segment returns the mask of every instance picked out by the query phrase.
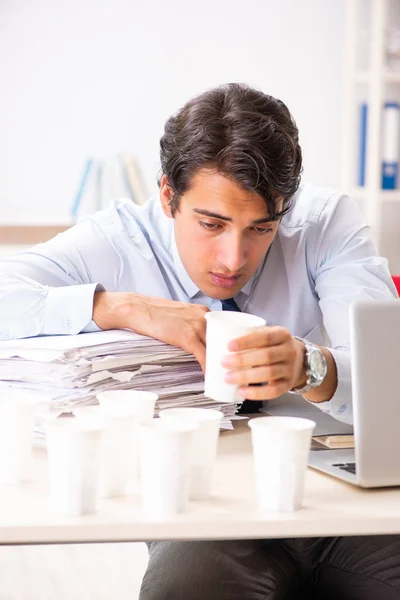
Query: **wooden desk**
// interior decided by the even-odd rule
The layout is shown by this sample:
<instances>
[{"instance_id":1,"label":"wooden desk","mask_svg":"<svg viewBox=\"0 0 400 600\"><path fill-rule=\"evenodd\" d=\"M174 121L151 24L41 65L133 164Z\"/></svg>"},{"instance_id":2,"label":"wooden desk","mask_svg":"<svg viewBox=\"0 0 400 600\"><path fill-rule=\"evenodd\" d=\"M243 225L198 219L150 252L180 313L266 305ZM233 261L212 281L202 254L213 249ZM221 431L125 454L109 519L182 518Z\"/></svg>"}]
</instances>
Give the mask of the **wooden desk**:
<instances>
[{"instance_id":1,"label":"wooden desk","mask_svg":"<svg viewBox=\"0 0 400 600\"><path fill-rule=\"evenodd\" d=\"M64 225L0 225L0 244L9 245L15 244L20 245L31 245L47 241L62 232L68 229L71 225L66 224Z\"/></svg>"},{"instance_id":2,"label":"wooden desk","mask_svg":"<svg viewBox=\"0 0 400 600\"><path fill-rule=\"evenodd\" d=\"M282 514L271 514L263 518L258 515L255 501L250 434L246 421L238 421L233 432L221 433L213 497L210 501L189 503L188 511L169 522L148 522L141 517L139 488L132 495L118 499L101 501L98 513L86 517L72 518L60 517L52 513L49 502L47 479L47 468L45 451L36 450L34 469L34 481L15 488L0 487L0 544L24 544L114 541L134 541L168 539L222 539L324 536L339 535L400 533L400 489L362 490L311 470L307 474L304 508L296 513Z\"/></svg>"}]
</instances>

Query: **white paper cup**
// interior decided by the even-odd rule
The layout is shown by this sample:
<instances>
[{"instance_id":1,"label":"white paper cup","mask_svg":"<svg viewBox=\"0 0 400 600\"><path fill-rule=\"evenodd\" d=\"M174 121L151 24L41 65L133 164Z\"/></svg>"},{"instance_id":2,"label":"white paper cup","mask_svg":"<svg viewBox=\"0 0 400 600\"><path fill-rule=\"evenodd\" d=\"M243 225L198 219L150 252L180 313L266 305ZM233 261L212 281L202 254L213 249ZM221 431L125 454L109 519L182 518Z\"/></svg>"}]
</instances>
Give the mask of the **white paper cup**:
<instances>
[{"instance_id":1,"label":"white paper cup","mask_svg":"<svg viewBox=\"0 0 400 600\"><path fill-rule=\"evenodd\" d=\"M134 480L138 480L140 473L138 451L138 425L149 422L153 419L154 415L155 404L158 399L158 395L151 392L135 390L116 390L114 391L102 392L96 395L100 406L104 414L117 416L118 414L129 415L133 418L133 428L131 442L131 448L127 453L127 457L126 461L129 469L128 478Z\"/></svg>"},{"instance_id":2,"label":"white paper cup","mask_svg":"<svg viewBox=\"0 0 400 600\"><path fill-rule=\"evenodd\" d=\"M225 376L227 369L222 366L222 359L227 355L233 353L228 350L228 345L230 341L243 336L257 329L266 325L266 321L260 317L244 313L229 311L215 311L206 313L205 317L207 321L206 338L206 357L205 390L204 395L219 402L233 403L245 400L237 394L238 386L235 384L225 383Z\"/></svg>"},{"instance_id":3,"label":"white paper cup","mask_svg":"<svg viewBox=\"0 0 400 600\"><path fill-rule=\"evenodd\" d=\"M65 515L74 516L94 513L97 509L99 477L99 465L102 437L102 427L98 419L94 419L92 425L88 422L84 423L77 418L65 417L46 422L46 434L49 468L49 476L52 505L57 512Z\"/></svg>"},{"instance_id":4,"label":"white paper cup","mask_svg":"<svg viewBox=\"0 0 400 600\"><path fill-rule=\"evenodd\" d=\"M158 399L158 395L151 392L135 390L116 390L98 393L96 397L102 410L109 414L115 415L131 413L137 422L142 423L148 422L153 418L154 414L155 403Z\"/></svg>"},{"instance_id":5,"label":"white paper cup","mask_svg":"<svg viewBox=\"0 0 400 600\"><path fill-rule=\"evenodd\" d=\"M134 419L130 416L123 417L111 417L107 418L105 428L103 432L102 449L100 464L100 474L99 495L103 498L109 498L126 495L127 489L127 484L131 466L130 459L134 433Z\"/></svg>"},{"instance_id":6,"label":"white paper cup","mask_svg":"<svg viewBox=\"0 0 400 600\"><path fill-rule=\"evenodd\" d=\"M83 423L93 423L93 418L103 425L99 472L99 497L104 498L111 498L126 495L129 474L132 442L134 431L134 419L128 405L124 415L123 406L117 407L116 402L110 411L99 406L94 406L78 408L73 411L76 417Z\"/></svg>"},{"instance_id":7,"label":"white paper cup","mask_svg":"<svg viewBox=\"0 0 400 600\"><path fill-rule=\"evenodd\" d=\"M0 483L10 485L17 484L29 479L31 472L31 465L33 438L35 418L40 408L42 403L25 392L10 391L0 392Z\"/></svg>"},{"instance_id":8,"label":"white paper cup","mask_svg":"<svg viewBox=\"0 0 400 600\"><path fill-rule=\"evenodd\" d=\"M302 418L277 416L275 417L264 417L251 419L248 423L251 429L255 475L258 505L261 512L273 511L286 512L298 510L302 504L305 478L312 433L316 422Z\"/></svg>"},{"instance_id":9,"label":"white paper cup","mask_svg":"<svg viewBox=\"0 0 400 600\"><path fill-rule=\"evenodd\" d=\"M197 423L198 426L193 433L191 456L190 481L189 490L189 498L193 500L204 500L209 498L211 494L212 482L213 473L216 459L218 438L220 430L220 425L223 413L217 410L200 408L183 407L181 408L171 408L160 411L159 416L163 419L178 419L191 421Z\"/></svg>"},{"instance_id":10,"label":"white paper cup","mask_svg":"<svg viewBox=\"0 0 400 600\"><path fill-rule=\"evenodd\" d=\"M185 511L189 490L190 456L193 433L197 427L196 423L175 419L155 419L150 422L139 426L139 448L143 514L149 518L164 519Z\"/></svg>"}]
</instances>

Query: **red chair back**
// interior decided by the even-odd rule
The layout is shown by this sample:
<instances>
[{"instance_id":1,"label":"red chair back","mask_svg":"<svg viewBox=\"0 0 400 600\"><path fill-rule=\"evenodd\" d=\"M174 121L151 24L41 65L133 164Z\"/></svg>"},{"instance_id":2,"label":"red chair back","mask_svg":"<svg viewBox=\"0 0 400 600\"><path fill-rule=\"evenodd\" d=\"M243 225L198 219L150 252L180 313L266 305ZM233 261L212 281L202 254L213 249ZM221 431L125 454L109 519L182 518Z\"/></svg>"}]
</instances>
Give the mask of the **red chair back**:
<instances>
[{"instance_id":1,"label":"red chair back","mask_svg":"<svg viewBox=\"0 0 400 600\"><path fill-rule=\"evenodd\" d=\"M399 295L400 297L400 276L392 276L392 278L394 282L396 288Z\"/></svg>"}]
</instances>

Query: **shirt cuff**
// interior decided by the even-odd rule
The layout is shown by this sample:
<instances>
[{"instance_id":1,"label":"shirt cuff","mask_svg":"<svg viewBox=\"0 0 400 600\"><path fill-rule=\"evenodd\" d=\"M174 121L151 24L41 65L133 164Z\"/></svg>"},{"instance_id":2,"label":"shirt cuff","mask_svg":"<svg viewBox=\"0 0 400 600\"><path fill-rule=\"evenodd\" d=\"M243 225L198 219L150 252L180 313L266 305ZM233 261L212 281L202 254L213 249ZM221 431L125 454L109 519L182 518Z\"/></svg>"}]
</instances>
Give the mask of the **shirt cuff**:
<instances>
[{"instance_id":1,"label":"shirt cuff","mask_svg":"<svg viewBox=\"0 0 400 600\"><path fill-rule=\"evenodd\" d=\"M104 291L104 287L98 283L71 286L55 287L49 288L46 298L43 333L45 335L71 335L81 333L92 321L93 305L94 293L98 291Z\"/></svg>"},{"instance_id":2,"label":"shirt cuff","mask_svg":"<svg viewBox=\"0 0 400 600\"><path fill-rule=\"evenodd\" d=\"M350 352L347 350L340 350L328 348L332 355L335 361L337 370L337 380L338 382L336 390L333 396L329 401L311 403L333 417L345 423L353 424L352 396L351 377L351 365Z\"/></svg>"},{"instance_id":3,"label":"shirt cuff","mask_svg":"<svg viewBox=\"0 0 400 600\"><path fill-rule=\"evenodd\" d=\"M97 332L102 331L98 326L92 319L88 324L88 325L83 328L82 332L84 333ZM100 290L95 290L98 291L102 291Z\"/></svg>"}]
</instances>

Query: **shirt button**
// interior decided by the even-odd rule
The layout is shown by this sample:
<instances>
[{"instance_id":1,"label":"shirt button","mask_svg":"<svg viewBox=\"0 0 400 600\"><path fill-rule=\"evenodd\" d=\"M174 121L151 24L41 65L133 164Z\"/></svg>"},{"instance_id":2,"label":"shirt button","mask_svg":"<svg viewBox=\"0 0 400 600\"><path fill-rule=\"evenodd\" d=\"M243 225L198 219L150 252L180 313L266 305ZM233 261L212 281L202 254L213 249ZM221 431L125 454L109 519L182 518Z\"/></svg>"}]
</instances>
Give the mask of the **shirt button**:
<instances>
[{"instance_id":1,"label":"shirt button","mask_svg":"<svg viewBox=\"0 0 400 600\"><path fill-rule=\"evenodd\" d=\"M70 319L67 319L65 322L65 324L67 329L71 329L72 325L72 323Z\"/></svg>"}]
</instances>

